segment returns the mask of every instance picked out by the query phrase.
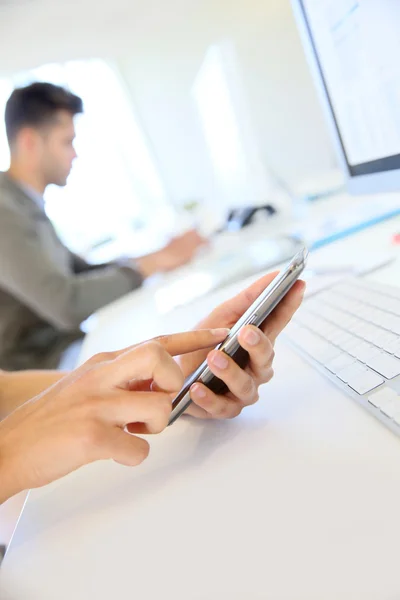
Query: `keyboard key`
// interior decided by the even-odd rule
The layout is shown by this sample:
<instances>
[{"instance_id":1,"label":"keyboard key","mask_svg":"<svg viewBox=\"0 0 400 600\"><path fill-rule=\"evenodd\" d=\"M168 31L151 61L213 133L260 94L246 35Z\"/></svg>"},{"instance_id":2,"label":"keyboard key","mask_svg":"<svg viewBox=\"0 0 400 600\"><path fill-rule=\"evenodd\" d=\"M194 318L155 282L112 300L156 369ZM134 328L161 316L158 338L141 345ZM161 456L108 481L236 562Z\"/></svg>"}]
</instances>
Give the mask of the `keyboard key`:
<instances>
[{"instance_id":1,"label":"keyboard key","mask_svg":"<svg viewBox=\"0 0 400 600\"><path fill-rule=\"evenodd\" d=\"M359 360L363 363L367 363L368 360L374 356L380 353L380 351L377 347L367 343L368 342L360 341L360 343L351 350L351 354L355 356Z\"/></svg>"},{"instance_id":2,"label":"keyboard key","mask_svg":"<svg viewBox=\"0 0 400 600\"><path fill-rule=\"evenodd\" d=\"M400 317L399 317L385 313L385 314L381 319L382 323L381 326L385 328L387 330L397 335L400 335Z\"/></svg>"},{"instance_id":3,"label":"keyboard key","mask_svg":"<svg viewBox=\"0 0 400 600\"><path fill-rule=\"evenodd\" d=\"M400 400L398 401L389 401L382 406L381 411L384 414L388 417L392 419L400 412Z\"/></svg>"},{"instance_id":4,"label":"keyboard key","mask_svg":"<svg viewBox=\"0 0 400 600\"><path fill-rule=\"evenodd\" d=\"M336 375L340 371L349 366L355 363L355 358L347 354L343 353L334 359L326 365L327 369Z\"/></svg>"},{"instance_id":5,"label":"keyboard key","mask_svg":"<svg viewBox=\"0 0 400 600\"><path fill-rule=\"evenodd\" d=\"M388 345L385 349L388 353L392 354L398 357L400 357L400 337L398 337L393 343Z\"/></svg>"},{"instance_id":6,"label":"keyboard key","mask_svg":"<svg viewBox=\"0 0 400 600\"><path fill-rule=\"evenodd\" d=\"M337 372L337 376L345 383L357 379L368 371L365 366L357 362L352 365L345 368Z\"/></svg>"},{"instance_id":7,"label":"keyboard key","mask_svg":"<svg viewBox=\"0 0 400 600\"><path fill-rule=\"evenodd\" d=\"M400 360L386 353L380 353L368 359L367 365L388 379L392 379L400 374Z\"/></svg>"},{"instance_id":8,"label":"keyboard key","mask_svg":"<svg viewBox=\"0 0 400 600\"><path fill-rule=\"evenodd\" d=\"M398 414L400 414L400 395L397 394L397 392L387 387L385 387L380 390L368 398L368 401L374 406L382 411L387 416L391 418L395 417Z\"/></svg>"},{"instance_id":9,"label":"keyboard key","mask_svg":"<svg viewBox=\"0 0 400 600\"><path fill-rule=\"evenodd\" d=\"M377 343L373 342L376 345L381 348L385 350L393 344L398 338L396 335L389 332L385 332L385 334L382 334L377 341Z\"/></svg>"},{"instance_id":10,"label":"keyboard key","mask_svg":"<svg viewBox=\"0 0 400 600\"><path fill-rule=\"evenodd\" d=\"M347 383L351 388L359 394L363 395L371 391L379 386L384 383L384 379L377 374L372 371L367 370L362 374L349 379Z\"/></svg>"},{"instance_id":11,"label":"keyboard key","mask_svg":"<svg viewBox=\"0 0 400 600\"><path fill-rule=\"evenodd\" d=\"M329 341L335 345L342 347L345 343L349 342L354 339L354 336L353 336L347 332L342 330L336 332L328 337L328 341Z\"/></svg>"},{"instance_id":12,"label":"keyboard key","mask_svg":"<svg viewBox=\"0 0 400 600\"><path fill-rule=\"evenodd\" d=\"M340 349L325 341L321 340L321 342L314 348L317 353L316 358L320 363L324 364L332 360L337 357L340 353Z\"/></svg>"},{"instance_id":13,"label":"keyboard key","mask_svg":"<svg viewBox=\"0 0 400 600\"><path fill-rule=\"evenodd\" d=\"M350 354L354 356L354 348L362 342L362 340L361 339L354 336L350 336L347 340L340 343L340 348Z\"/></svg>"},{"instance_id":14,"label":"keyboard key","mask_svg":"<svg viewBox=\"0 0 400 600\"><path fill-rule=\"evenodd\" d=\"M360 329L360 336L369 342L383 349L384 344L391 340L391 334L384 330L372 325L365 323L364 327Z\"/></svg>"}]
</instances>

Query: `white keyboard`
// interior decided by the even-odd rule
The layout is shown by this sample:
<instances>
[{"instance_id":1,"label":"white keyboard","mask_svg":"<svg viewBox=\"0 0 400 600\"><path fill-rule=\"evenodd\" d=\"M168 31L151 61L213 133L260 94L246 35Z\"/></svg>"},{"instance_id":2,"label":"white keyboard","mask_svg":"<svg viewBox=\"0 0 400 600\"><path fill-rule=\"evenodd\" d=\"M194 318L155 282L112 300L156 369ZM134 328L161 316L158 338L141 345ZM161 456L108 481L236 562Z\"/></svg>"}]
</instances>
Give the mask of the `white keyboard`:
<instances>
[{"instance_id":1,"label":"white keyboard","mask_svg":"<svg viewBox=\"0 0 400 600\"><path fill-rule=\"evenodd\" d=\"M400 288L371 283L359 278L350 278L306 300L286 331L286 336L290 342L310 363L321 371L384 423L393 431L400 436Z\"/></svg>"}]
</instances>

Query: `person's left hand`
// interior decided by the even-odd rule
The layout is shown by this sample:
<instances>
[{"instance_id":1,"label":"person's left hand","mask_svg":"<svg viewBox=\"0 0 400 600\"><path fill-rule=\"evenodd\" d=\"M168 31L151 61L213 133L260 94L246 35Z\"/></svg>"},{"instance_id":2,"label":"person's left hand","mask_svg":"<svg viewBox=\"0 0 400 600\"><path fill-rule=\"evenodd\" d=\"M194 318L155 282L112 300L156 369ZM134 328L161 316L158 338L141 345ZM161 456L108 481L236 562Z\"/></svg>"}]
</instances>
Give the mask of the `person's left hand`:
<instances>
[{"instance_id":1,"label":"person's left hand","mask_svg":"<svg viewBox=\"0 0 400 600\"><path fill-rule=\"evenodd\" d=\"M258 390L259 386L270 381L273 376L272 364L274 357L274 344L277 337L289 322L302 301L305 289L305 283L299 280L266 321L260 330L253 326L246 326L239 334L240 345L250 354L250 360L246 368L242 369L229 357L224 352L201 350L181 356L177 359L185 376L191 374L206 358L211 371L227 385L229 391L225 396L217 395L200 383L194 384L191 389L192 403L185 413L198 418L228 419L238 416L245 406L254 404L258 399ZM196 327L202 329L228 327L232 327L277 274L273 273L263 277L232 299L219 306Z\"/></svg>"}]
</instances>

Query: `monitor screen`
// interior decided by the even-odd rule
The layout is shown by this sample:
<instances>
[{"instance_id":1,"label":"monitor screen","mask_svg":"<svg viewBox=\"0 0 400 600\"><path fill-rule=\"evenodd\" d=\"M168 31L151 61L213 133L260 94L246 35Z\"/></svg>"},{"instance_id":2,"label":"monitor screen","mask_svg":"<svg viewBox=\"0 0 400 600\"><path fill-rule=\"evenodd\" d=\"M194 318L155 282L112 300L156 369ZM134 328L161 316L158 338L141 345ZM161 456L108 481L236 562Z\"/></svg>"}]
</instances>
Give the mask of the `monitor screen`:
<instances>
[{"instance_id":1,"label":"monitor screen","mask_svg":"<svg viewBox=\"0 0 400 600\"><path fill-rule=\"evenodd\" d=\"M297 7L300 11L303 23L320 81L323 87L336 132L350 177L367 175L400 169L400 0L298 0Z\"/></svg>"}]
</instances>

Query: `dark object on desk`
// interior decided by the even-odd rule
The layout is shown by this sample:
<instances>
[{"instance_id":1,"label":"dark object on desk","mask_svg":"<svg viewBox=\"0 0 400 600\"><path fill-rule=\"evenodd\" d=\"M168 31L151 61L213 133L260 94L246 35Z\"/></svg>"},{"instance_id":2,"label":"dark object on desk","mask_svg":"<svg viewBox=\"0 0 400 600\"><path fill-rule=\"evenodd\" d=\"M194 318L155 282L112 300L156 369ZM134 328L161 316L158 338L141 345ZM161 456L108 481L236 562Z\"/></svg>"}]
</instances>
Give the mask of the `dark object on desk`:
<instances>
[{"instance_id":1,"label":"dark object on desk","mask_svg":"<svg viewBox=\"0 0 400 600\"><path fill-rule=\"evenodd\" d=\"M248 225L252 223L255 216L258 212L266 212L268 216L273 216L277 211L273 206L269 205L265 205L263 206L251 206L243 208L231 210L228 216L226 224L224 229L233 231L241 229Z\"/></svg>"}]
</instances>

